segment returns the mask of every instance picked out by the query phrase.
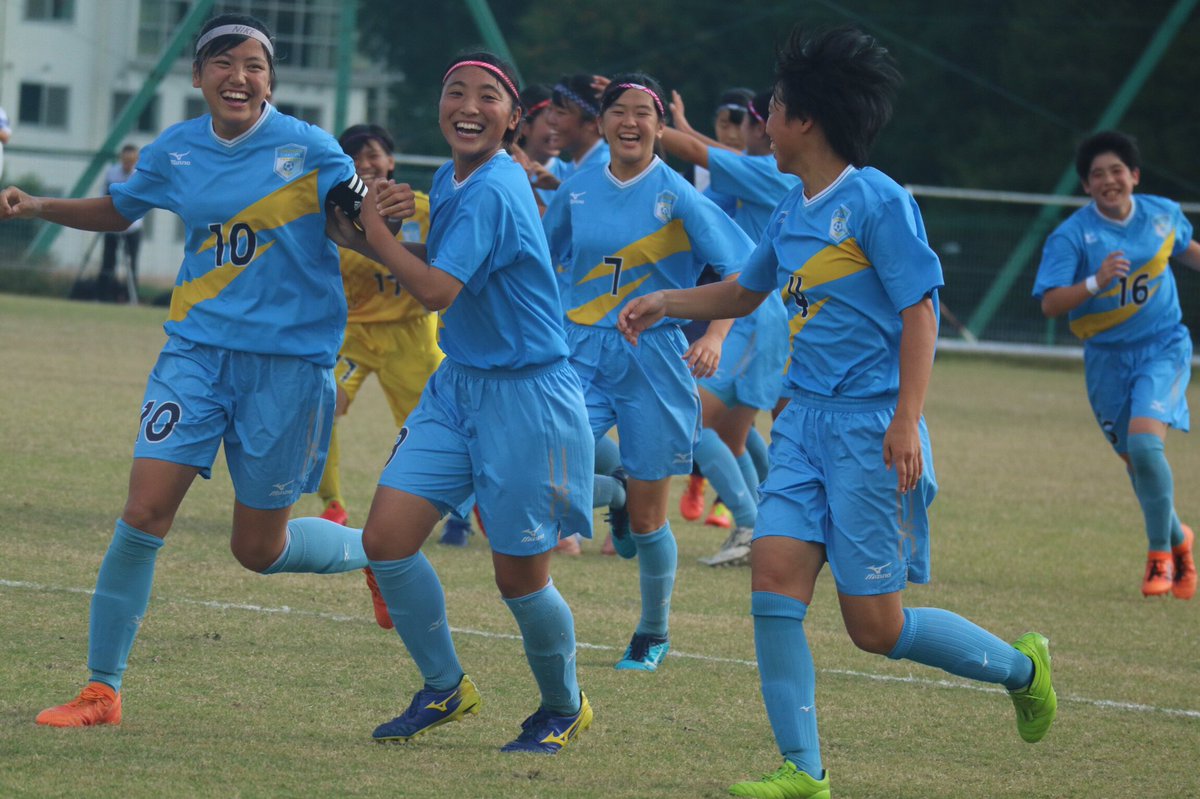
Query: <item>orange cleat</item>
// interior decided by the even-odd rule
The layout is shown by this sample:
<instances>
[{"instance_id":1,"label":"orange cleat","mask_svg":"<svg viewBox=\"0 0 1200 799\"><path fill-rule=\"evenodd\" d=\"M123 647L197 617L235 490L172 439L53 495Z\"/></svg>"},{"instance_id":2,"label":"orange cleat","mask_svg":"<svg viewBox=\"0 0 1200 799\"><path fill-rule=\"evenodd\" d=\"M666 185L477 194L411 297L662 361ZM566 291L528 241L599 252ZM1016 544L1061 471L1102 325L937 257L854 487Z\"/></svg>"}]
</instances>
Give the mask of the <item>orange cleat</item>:
<instances>
[{"instance_id":1,"label":"orange cleat","mask_svg":"<svg viewBox=\"0 0 1200 799\"><path fill-rule=\"evenodd\" d=\"M690 476L687 488L681 497L679 507L681 516L687 521L696 521L700 519L704 512L705 503L704 494L706 479L702 476L694 474Z\"/></svg>"},{"instance_id":2,"label":"orange cleat","mask_svg":"<svg viewBox=\"0 0 1200 799\"><path fill-rule=\"evenodd\" d=\"M568 556L580 556L582 551L578 539L573 535L569 535L561 538L553 550L556 554Z\"/></svg>"},{"instance_id":3,"label":"orange cleat","mask_svg":"<svg viewBox=\"0 0 1200 799\"><path fill-rule=\"evenodd\" d=\"M1171 552L1149 551L1147 559L1146 570L1141 589L1143 597L1158 596L1164 596L1172 590L1173 586L1174 563Z\"/></svg>"},{"instance_id":4,"label":"orange cleat","mask_svg":"<svg viewBox=\"0 0 1200 799\"><path fill-rule=\"evenodd\" d=\"M348 521L348 514L343 504L337 500L330 500L321 514L320 518L328 520L340 525L346 525Z\"/></svg>"},{"instance_id":5,"label":"orange cleat","mask_svg":"<svg viewBox=\"0 0 1200 799\"><path fill-rule=\"evenodd\" d=\"M705 525L718 527L724 529L731 529L733 526L733 518L731 513L724 503L717 501L713 506L709 516L705 521Z\"/></svg>"},{"instance_id":6,"label":"orange cleat","mask_svg":"<svg viewBox=\"0 0 1200 799\"><path fill-rule=\"evenodd\" d=\"M122 714L120 694L107 685L99 682L89 682L76 699L62 705L44 710L35 718L37 724L55 727L78 727L109 724L116 725L121 722Z\"/></svg>"},{"instance_id":7,"label":"orange cleat","mask_svg":"<svg viewBox=\"0 0 1200 799\"><path fill-rule=\"evenodd\" d=\"M363 569L371 595L375 619L378 625L384 629L394 629L394 624L391 618L385 601L379 589L375 576L370 568L368 567Z\"/></svg>"},{"instance_id":8,"label":"orange cleat","mask_svg":"<svg viewBox=\"0 0 1200 799\"><path fill-rule=\"evenodd\" d=\"M1176 598L1185 600L1190 599L1194 596L1197 585L1197 573L1193 558L1194 532L1188 525L1181 525L1184 533L1184 540L1182 544L1172 548L1172 553L1174 569L1174 579L1172 587L1172 593Z\"/></svg>"}]
</instances>

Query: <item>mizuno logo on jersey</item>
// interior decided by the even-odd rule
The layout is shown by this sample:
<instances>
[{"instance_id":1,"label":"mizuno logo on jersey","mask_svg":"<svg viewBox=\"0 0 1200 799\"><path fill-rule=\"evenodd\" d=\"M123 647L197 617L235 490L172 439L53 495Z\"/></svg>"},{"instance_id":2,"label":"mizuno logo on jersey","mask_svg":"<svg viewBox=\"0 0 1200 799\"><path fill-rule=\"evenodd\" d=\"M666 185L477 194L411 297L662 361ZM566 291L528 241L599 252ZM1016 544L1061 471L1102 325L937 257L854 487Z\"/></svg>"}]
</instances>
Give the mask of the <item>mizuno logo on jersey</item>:
<instances>
[{"instance_id":1,"label":"mizuno logo on jersey","mask_svg":"<svg viewBox=\"0 0 1200 799\"><path fill-rule=\"evenodd\" d=\"M185 160L190 153L190 151L184 151L182 152L168 152L171 158L170 162L172 166L186 166L191 165L191 160Z\"/></svg>"},{"instance_id":2,"label":"mizuno logo on jersey","mask_svg":"<svg viewBox=\"0 0 1200 799\"><path fill-rule=\"evenodd\" d=\"M577 204L581 205L586 202L581 198L587 193L586 192L570 192L570 204L574 205Z\"/></svg>"}]
</instances>

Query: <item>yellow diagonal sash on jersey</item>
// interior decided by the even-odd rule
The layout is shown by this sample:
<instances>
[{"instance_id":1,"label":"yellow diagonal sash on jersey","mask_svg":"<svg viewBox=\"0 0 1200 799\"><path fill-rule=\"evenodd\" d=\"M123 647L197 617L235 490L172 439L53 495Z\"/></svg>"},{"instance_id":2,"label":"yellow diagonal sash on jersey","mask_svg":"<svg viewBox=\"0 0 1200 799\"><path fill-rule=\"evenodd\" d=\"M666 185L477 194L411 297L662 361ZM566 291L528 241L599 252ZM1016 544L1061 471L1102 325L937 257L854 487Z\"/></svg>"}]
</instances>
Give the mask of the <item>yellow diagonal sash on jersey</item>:
<instances>
[{"instance_id":1,"label":"yellow diagonal sash on jersey","mask_svg":"<svg viewBox=\"0 0 1200 799\"><path fill-rule=\"evenodd\" d=\"M807 316L797 312L789 321L789 354L783 371L785 375L789 372L794 350L794 338L814 317L822 308L830 297L826 297L809 306ZM786 290L781 292L786 303Z\"/></svg>"},{"instance_id":2,"label":"yellow diagonal sash on jersey","mask_svg":"<svg viewBox=\"0 0 1200 799\"><path fill-rule=\"evenodd\" d=\"M245 223L257 234L282 227L299 218L320 211L317 180L318 170L314 170L301 178L297 179L257 201L222 224L222 236L231 254L234 244L230 232L234 224ZM184 282L173 290L169 321L182 321L197 303L215 297L251 264L272 248L276 241L269 241L258 246L251 261L240 266L227 262L194 280ZM197 251L198 255L216 246L217 238L215 233L207 239Z\"/></svg>"},{"instance_id":3,"label":"yellow diagonal sash on jersey","mask_svg":"<svg viewBox=\"0 0 1200 799\"><path fill-rule=\"evenodd\" d=\"M794 274L803 277L801 289L806 291L822 284L829 283L872 267L871 263L854 238L849 238L835 246L827 246L813 256Z\"/></svg>"},{"instance_id":4,"label":"yellow diagonal sash on jersey","mask_svg":"<svg viewBox=\"0 0 1200 799\"><path fill-rule=\"evenodd\" d=\"M1070 331L1083 341L1128 320L1142 308L1144 304L1129 302L1124 305L1109 311L1100 312L1086 315L1070 322ZM1169 256L1173 249L1176 231L1172 231L1165 239L1161 247L1147 263L1127 276L1126 286L1132 286L1141 275L1147 275L1146 283L1160 276L1168 268ZM1121 288L1120 280L1113 280L1114 287L1096 296L1103 297L1113 297L1119 295ZM1147 302L1156 293L1159 287L1157 285L1147 294Z\"/></svg>"},{"instance_id":5,"label":"yellow diagonal sash on jersey","mask_svg":"<svg viewBox=\"0 0 1200 799\"><path fill-rule=\"evenodd\" d=\"M681 220L675 219L652 234L630 244L612 256L621 259L621 272L626 273L633 269L660 261L672 255L690 250L691 244ZM651 275L647 275L618 288L618 294L606 293L566 313L569 319L578 324L593 325L609 314ZM611 279L616 269L616 265L601 263L579 280L576 285L606 277Z\"/></svg>"}]
</instances>

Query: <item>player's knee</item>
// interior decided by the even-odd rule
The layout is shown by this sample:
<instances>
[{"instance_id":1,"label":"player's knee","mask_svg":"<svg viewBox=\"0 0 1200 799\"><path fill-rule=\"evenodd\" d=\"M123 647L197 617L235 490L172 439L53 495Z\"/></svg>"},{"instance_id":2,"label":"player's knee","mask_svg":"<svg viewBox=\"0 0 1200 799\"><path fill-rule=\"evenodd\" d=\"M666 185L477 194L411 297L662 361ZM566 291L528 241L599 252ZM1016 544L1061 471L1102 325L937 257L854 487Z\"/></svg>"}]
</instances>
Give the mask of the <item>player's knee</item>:
<instances>
[{"instance_id":1,"label":"player's knee","mask_svg":"<svg viewBox=\"0 0 1200 799\"><path fill-rule=\"evenodd\" d=\"M124 522L135 529L152 535L163 536L170 529L174 515L174 509L158 507L151 503L143 502L132 497L127 500L121 517Z\"/></svg>"},{"instance_id":2,"label":"player's knee","mask_svg":"<svg viewBox=\"0 0 1200 799\"><path fill-rule=\"evenodd\" d=\"M630 522L632 531L636 534L644 534L653 532L661 528L667 521L666 517L656 508L630 510Z\"/></svg>"},{"instance_id":3,"label":"player's knee","mask_svg":"<svg viewBox=\"0 0 1200 799\"><path fill-rule=\"evenodd\" d=\"M900 631L889 624L856 622L852 623L847 622L846 629L854 645L864 651L875 654L886 655L894 650Z\"/></svg>"},{"instance_id":4,"label":"player's knee","mask_svg":"<svg viewBox=\"0 0 1200 799\"><path fill-rule=\"evenodd\" d=\"M272 565L281 553L267 551L259 547L249 546L234 539L230 545L231 552L240 565L251 571L262 573Z\"/></svg>"}]
</instances>

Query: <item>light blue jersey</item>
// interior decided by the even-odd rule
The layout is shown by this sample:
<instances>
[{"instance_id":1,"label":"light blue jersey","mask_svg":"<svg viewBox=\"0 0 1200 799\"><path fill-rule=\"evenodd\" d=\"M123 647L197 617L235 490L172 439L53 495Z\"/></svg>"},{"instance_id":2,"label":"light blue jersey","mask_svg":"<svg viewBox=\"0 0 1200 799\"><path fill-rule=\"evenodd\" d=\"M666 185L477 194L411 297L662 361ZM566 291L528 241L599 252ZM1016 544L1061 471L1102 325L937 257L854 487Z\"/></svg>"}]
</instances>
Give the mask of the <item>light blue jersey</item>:
<instances>
[{"instance_id":1,"label":"light blue jersey","mask_svg":"<svg viewBox=\"0 0 1200 799\"><path fill-rule=\"evenodd\" d=\"M557 178L560 182L564 181L572 169L571 165L556 156L551 158L543 165L545 169ZM534 190L541 202L543 206L548 206L554 197L555 189L549 189L535 188Z\"/></svg>"},{"instance_id":2,"label":"light blue jersey","mask_svg":"<svg viewBox=\"0 0 1200 799\"><path fill-rule=\"evenodd\" d=\"M723 276L739 270L753 244L732 220L657 157L640 175L622 183L607 168L577 173L562 186L543 219L554 263L559 272L566 318L578 325L615 328L619 308L632 298L663 289L694 287L699 274L698 264L710 263ZM678 324L679 320L666 319L659 324Z\"/></svg>"},{"instance_id":3,"label":"light blue jersey","mask_svg":"<svg viewBox=\"0 0 1200 799\"><path fill-rule=\"evenodd\" d=\"M605 139L601 138L595 142L591 148L571 162L560 162L561 174L556 172L563 181L575 174L593 169L607 166L610 161L610 147Z\"/></svg>"},{"instance_id":4,"label":"light blue jersey","mask_svg":"<svg viewBox=\"0 0 1200 799\"><path fill-rule=\"evenodd\" d=\"M110 187L116 211L134 221L153 208L169 209L183 220L186 229L185 256L177 277L165 331L192 342L246 352L300 357L328 367L335 362L347 318L337 248L325 235L325 200L330 188L354 176L354 165L328 133L277 111L267 103L258 123L237 138L226 142L215 135L209 114L171 127L141 151L136 171L128 180Z\"/></svg>"},{"instance_id":5,"label":"light blue jersey","mask_svg":"<svg viewBox=\"0 0 1200 799\"><path fill-rule=\"evenodd\" d=\"M913 198L889 177L874 169L848 167L834 183L809 200L798 185L781 201L739 280L749 290L764 293L780 289L789 315L792 356L786 380L788 389L827 398L861 399L896 393L899 387L900 312L932 295L937 310L936 290L944 284L939 260L928 245L920 212Z\"/></svg>"},{"instance_id":6,"label":"light blue jersey","mask_svg":"<svg viewBox=\"0 0 1200 799\"><path fill-rule=\"evenodd\" d=\"M462 184L455 182L452 162L437 171L430 191L431 223L427 242L429 263L459 279L464 286L452 305L442 313L441 346L447 357L459 365L479 369L522 369L562 360L568 353L563 331L560 299L537 207L524 170L502 151L474 171Z\"/></svg>"},{"instance_id":7,"label":"light blue jersey","mask_svg":"<svg viewBox=\"0 0 1200 799\"><path fill-rule=\"evenodd\" d=\"M779 171L774 155L744 155L709 146L708 150L711 190L735 198L735 207L731 215L755 244L759 241L776 206L800 181L797 176Z\"/></svg>"},{"instance_id":8,"label":"light blue jersey","mask_svg":"<svg viewBox=\"0 0 1200 799\"><path fill-rule=\"evenodd\" d=\"M1125 345L1161 337L1181 322L1181 313L1175 280L1167 259L1184 253L1192 238L1192 228L1177 203L1161 197L1135 194L1130 218L1120 222L1104 217L1092 203L1076 211L1054 231L1046 242L1032 295L1039 299L1050 289L1073 285L1096 273L1107 255L1120 249L1131 263L1128 276L1113 280L1107 288L1069 312L1070 331L1089 344Z\"/></svg>"}]
</instances>

